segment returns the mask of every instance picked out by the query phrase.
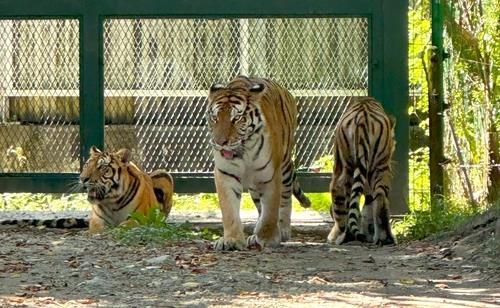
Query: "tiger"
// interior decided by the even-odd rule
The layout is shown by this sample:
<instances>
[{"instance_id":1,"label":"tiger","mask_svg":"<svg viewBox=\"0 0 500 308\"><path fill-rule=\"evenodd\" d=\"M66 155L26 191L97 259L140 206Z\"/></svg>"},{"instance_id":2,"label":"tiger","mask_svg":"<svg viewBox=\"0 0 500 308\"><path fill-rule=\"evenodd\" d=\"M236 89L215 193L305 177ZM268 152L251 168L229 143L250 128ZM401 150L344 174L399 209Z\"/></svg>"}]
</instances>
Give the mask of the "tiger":
<instances>
[{"instance_id":1,"label":"tiger","mask_svg":"<svg viewBox=\"0 0 500 308\"><path fill-rule=\"evenodd\" d=\"M275 247L291 238L291 194L295 196L303 207L310 207L311 203L301 188L296 177L292 158L294 145L294 135L297 125L297 110L296 103L290 92L272 80L257 77L237 76L226 85L216 83L211 86L208 97L207 120L210 133L214 164L214 179L222 216L223 236L214 243L215 250L239 250L256 245L263 247ZM241 193L247 188L258 211L258 219L252 235L245 240L240 214Z\"/></svg>"},{"instance_id":2,"label":"tiger","mask_svg":"<svg viewBox=\"0 0 500 308\"><path fill-rule=\"evenodd\" d=\"M90 150L90 156L83 166L79 179L80 184L87 192L87 198L92 206L89 224L89 233L101 233L106 227L132 223L128 219L131 213L136 212L146 215L152 206L159 206L165 217L169 216L173 200L173 180L170 174L163 170L156 170L149 174L139 169L130 159L131 154L128 149L121 149L116 152L101 151L93 145Z\"/></svg>"},{"instance_id":3,"label":"tiger","mask_svg":"<svg viewBox=\"0 0 500 308\"><path fill-rule=\"evenodd\" d=\"M328 242L335 243L339 245L354 239L364 242L372 242L378 245L388 245L397 243L390 226L390 213L388 197L392 178L391 161L395 148L394 132L395 120L386 114L380 102L370 97L361 97L354 100L348 107L339 120L334 139L334 167L330 184L332 203L330 210L331 215L334 220L334 225L327 238ZM361 215L359 209L360 195L365 195L365 202ZM360 218L362 218L361 230L359 224Z\"/></svg>"}]
</instances>

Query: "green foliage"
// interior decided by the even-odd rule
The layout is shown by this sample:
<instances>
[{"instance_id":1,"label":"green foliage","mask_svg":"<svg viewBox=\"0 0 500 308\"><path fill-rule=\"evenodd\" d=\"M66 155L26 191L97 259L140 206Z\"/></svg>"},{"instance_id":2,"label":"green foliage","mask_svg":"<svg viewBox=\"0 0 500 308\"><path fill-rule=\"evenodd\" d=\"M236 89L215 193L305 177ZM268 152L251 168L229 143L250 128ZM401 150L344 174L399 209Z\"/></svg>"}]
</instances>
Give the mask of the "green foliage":
<instances>
[{"instance_id":1,"label":"green foliage","mask_svg":"<svg viewBox=\"0 0 500 308\"><path fill-rule=\"evenodd\" d=\"M307 195L311 202L311 209L320 212L328 212L330 211L331 199L330 193L308 193L305 195ZM304 210L300 205L294 198L293 200L293 210L298 211Z\"/></svg>"},{"instance_id":2,"label":"green foliage","mask_svg":"<svg viewBox=\"0 0 500 308\"><path fill-rule=\"evenodd\" d=\"M455 229L459 225L469 218L477 214L479 214L473 210L473 206L469 204L458 204L448 200L442 205L445 210L433 212L427 209L423 209L411 210L411 213L405 216L401 221L397 221L393 223L393 230L399 241L418 240L422 239L436 233Z\"/></svg>"},{"instance_id":3,"label":"green foliage","mask_svg":"<svg viewBox=\"0 0 500 308\"><path fill-rule=\"evenodd\" d=\"M4 193L0 195L0 210L20 210L35 211L48 210L53 211L76 210L87 210L91 208L87 200L87 196L84 194L54 194L32 193Z\"/></svg>"},{"instance_id":4,"label":"green foliage","mask_svg":"<svg viewBox=\"0 0 500 308\"><path fill-rule=\"evenodd\" d=\"M220 211L219 205L218 198L216 193L202 193L198 194L186 194L182 195L174 194L174 203L173 208L176 211L187 212L198 211L196 212L211 211ZM241 209L250 210L256 208L249 194L243 192L241 202Z\"/></svg>"},{"instance_id":5,"label":"green foliage","mask_svg":"<svg viewBox=\"0 0 500 308\"><path fill-rule=\"evenodd\" d=\"M317 160L313 163L310 169L312 169L316 171L316 172L320 172L331 173L333 170L333 165L334 159L333 155L324 155Z\"/></svg>"},{"instance_id":6,"label":"green foliage","mask_svg":"<svg viewBox=\"0 0 500 308\"><path fill-rule=\"evenodd\" d=\"M158 207L152 207L146 215L139 213L132 213L130 216L131 223L121 225L115 228L109 229L108 232L113 238L125 244L129 245L162 244L168 241L177 241L197 238L202 239L213 240L217 235L208 229L203 229L199 231L195 230L192 225L188 223L174 224L167 223L167 219Z\"/></svg>"}]
</instances>

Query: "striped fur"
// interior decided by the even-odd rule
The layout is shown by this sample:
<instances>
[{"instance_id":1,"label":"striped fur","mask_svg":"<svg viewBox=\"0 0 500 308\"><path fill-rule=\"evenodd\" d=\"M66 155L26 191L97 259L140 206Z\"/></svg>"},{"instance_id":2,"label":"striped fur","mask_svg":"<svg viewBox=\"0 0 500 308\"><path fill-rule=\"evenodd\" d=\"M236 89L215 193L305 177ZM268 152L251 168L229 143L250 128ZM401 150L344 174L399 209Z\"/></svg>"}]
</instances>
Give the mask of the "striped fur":
<instances>
[{"instance_id":1,"label":"striped fur","mask_svg":"<svg viewBox=\"0 0 500 308\"><path fill-rule=\"evenodd\" d=\"M130 152L126 148L114 153L103 152L92 146L90 153L90 157L85 164L80 175L80 183L86 189L89 202L93 205L89 225L89 232L94 233L99 233L107 226L116 226L123 223L129 223L128 218L133 211L146 214L152 206L159 206L167 217L172 205L173 183L171 176L163 170L157 170L150 174L145 173L130 161Z\"/></svg>"},{"instance_id":2,"label":"striped fur","mask_svg":"<svg viewBox=\"0 0 500 308\"><path fill-rule=\"evenodd\" d=\"M14 225L22 227L25 226L34 226L41 227L41 226L49 228L62 228L66 229L77 228L86 228L89 224L88 219L78 218L56 218L54 219L18 219L6 220L0 221L0 225Z\"/></svg>"},{"instance_id":3,"label":"striped fur","mask_svg":"<svg viewBox=\"0 0 500 308\"><path fill-rule=\"evenodd\" d=\"M291 234L291 194L295 196L304 207L310 207L310 202L301 189L296 179L292 157L295 130L297 125L297 112L295 100L287 90L271 80L238 76L226 85L213 85L210 91L207 112L207 119L211 133L215 166L215 182L221 208L224 230L224 236L216 242L215 249L222 250L242 249L245 244L243 229L239 213L241 195L244 189L248 190L259 212L259 218L253 235L247 239L247 245L275 246L289 239Z\"/></svg>"},{"instance_id":4,"label":"striped fur","mask_svg":"<svg viewBox=\"0 0 500 308\"><path fill-rule=\"evenodd\" d=\"M330 186L332 201L331 215L334 219L335 223L328 237L328 241L340 244L353 239L372 242L379 244L394 244L395 240L391 230L389 219L390 215L388 197L392 175L391 170L391 159L395 148L394 133L394 121L386 115L381 104L371 97L365 97L354 100L339 121L334 140L335 156L335 165ZM359 203L361 195L366 196L362 216L359 210ZM358 224L362 217L362 225Z\"/></svg>"}]
</instances>

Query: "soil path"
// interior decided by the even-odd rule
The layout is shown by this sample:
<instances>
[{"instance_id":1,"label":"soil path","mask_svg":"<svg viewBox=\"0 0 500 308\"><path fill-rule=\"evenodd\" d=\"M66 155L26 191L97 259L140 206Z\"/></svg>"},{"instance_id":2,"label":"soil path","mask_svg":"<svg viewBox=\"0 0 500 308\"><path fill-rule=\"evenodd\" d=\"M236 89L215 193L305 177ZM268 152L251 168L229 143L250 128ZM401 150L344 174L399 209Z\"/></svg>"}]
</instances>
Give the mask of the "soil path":
<instances>
[{"instance_id":1,"label":"soil path","mask_svg":"<svg viewBox=\"0 0 500 308\"><path fill-rule=\"evenodd\" d=\"M298 305L314 307L371 306L394 306L445 307L450 306L491 307L500 305L500 271L497 257L489 257L487 252L491 247L494 221L466 236L452 235L440 239L382 248L350 244L338 247L326 244L323 239L299 234L290 242L277 249L259 251L255 250L223 253L213 251L210 242L199 240L165 244L160 247L148 246L126 246L104 236L91 236L85 231L27 228L0 229L0 306L87 307L145 307L192 306L197 307L230 305L247 306L294 307Z\"/></svg>"}]
</instances>

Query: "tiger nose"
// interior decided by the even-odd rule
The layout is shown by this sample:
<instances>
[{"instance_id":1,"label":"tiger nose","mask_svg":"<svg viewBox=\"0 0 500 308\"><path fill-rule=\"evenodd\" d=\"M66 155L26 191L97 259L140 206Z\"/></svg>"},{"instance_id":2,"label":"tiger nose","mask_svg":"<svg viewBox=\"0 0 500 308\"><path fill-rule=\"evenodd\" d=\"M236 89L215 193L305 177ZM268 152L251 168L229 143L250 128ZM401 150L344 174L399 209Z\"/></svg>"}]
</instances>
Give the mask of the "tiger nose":
<instances>
[{"instance_id":1,"label":"tiger nose","mask_svg":"<svg viewBox=\"0 0 500 308\"><path fill-rule=\"evenodd\" d=\"M226 136L217 136L219 137L215 137L214 140L215 143L221 146L227 145L229 140L228 139Z\"/></svg>"},{"instance_id":2,"label":"tiger nose","mask_svg":"<svg viewBox=\"0 0 500 308\"><path fill-rule=\"evenodd\" d=\"M80 177L80 183L82 184L86 184L89 180L89 178L87 177Z\"/></svg>"}]
</instances>

